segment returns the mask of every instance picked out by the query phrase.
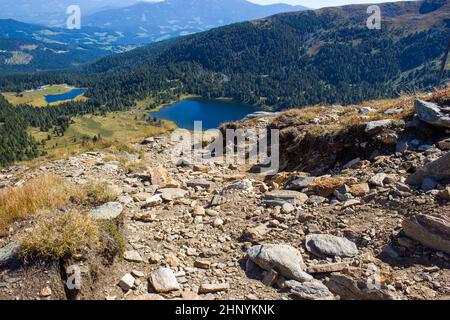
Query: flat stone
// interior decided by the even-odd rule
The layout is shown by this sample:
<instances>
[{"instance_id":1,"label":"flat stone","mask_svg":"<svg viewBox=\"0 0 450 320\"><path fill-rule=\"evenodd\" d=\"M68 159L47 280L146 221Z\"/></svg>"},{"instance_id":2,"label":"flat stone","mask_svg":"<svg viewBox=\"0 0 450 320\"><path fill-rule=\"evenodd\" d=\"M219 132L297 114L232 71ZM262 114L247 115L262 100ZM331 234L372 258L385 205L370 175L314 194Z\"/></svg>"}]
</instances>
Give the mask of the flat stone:
<instances>
[{"instance_id":1,"label":"flat stone","mask_svg":"<svg viewBox=\"0 0 450 320\"><path fill-rule=\"evenodd\" d=\"M261 224L257 226L252 228L247 228L244 232L243 234L244 238L250 241L257 242L263 240L267 234L270 230L270 229L267 224Z\"/></svg>"},{"instance_id":2,"label":"flat stone","mask_svg":"<svg viewBox=\"0 0 450 320\"><path fill-rule=\"evenodd\" d=\"M348 263L345 263L342 262L338 263L334 263L322 264L312 265L308 267L307 272L312 274L319 273L329 273L341 271L345 269L349 266Z\"/></svg>"},{"instance_id":3,"label":"flat stone","mask_svg":"<svg viewBox=\"0 0 450 320\"><path fill-rule=\"evenodd\" d=\"M117 202L110 202L96 208L92 210L91 211L91 215L94 219L99 220L111 220L117 218L123 211L123 206L121 203Z\"/></svg>"},{"instance_id":4,"label":"flat stone","mask_svg":"<svg viewBox=\"0 0 450 320\"><path fill-rule=\"evenodd\" d=\"M210 284L204 283L206 284L201 284L199 289L199 293L202 294L214 293L222 291L226 291L230 289L230 287L229 283Z\"/></svg>"},{"instance_id":5,"label":"flat stone","mask_svg":"<svg viewBox=\"0 0 450 320\"><path fill-rule=\"evenodd\" d=\"M406 235L428 247L445 252L450 255L450 218L447 214L443 214L441 218L422 214L418 214L403 221L403 228Z\"/></svg>"},{"instance_id":6,"label":"flat stone","mask_svg":"<svg viewBox=\"0 0 450 320\"><path fill-rule=\"evenodd\" d=\"M194 262L194 266L201 269L210 269L211 267L211 262L208 260L202 259L198 259Z\"/></svg>"},{"instance_id":7,"label":"flat stone","mask_svg":"<svg viewBox=\"0 0 450 320\"><path fill-rule=\"evenodd\" d=\"M126 251L123 256L126 261L139 263L144 262L144 260L141 256L138 251L132 250L134 251Z\"/></svg>"},{"instance_id":8,"label":"flat stone","mask_svg":"<svg viewBox=\"0 0 450 320\"><path fill-rule=\"evenodd\" d=\"M302 300L335 300L334 295L329 291L328 287L319 281L310 281L301 283L296 281L290 281L291 290L290 292L298 298Z\"/></svg>"},{"instance_id":9,"label":"flat stone","mask_svg":"<svg viewBox=\"0 0 450 320\"><path fill-rule=\"evenodd\" d=\"M292 204L298 203L301 204L305 203L308 199L308 196L305 194L297 191L289 190L276 190L269 192L265 193L264 199L270 201L275 201L288 202Z\"/></svg>"},{"instance_id":10,"label":"flat stone","mask_svg":"<svg viewBox=\"0 0 450 320\"><path fill-rule=\"evenodd\" d=\"M150 281L152 285L156 292L161 293L165 293L173 291L180 290L180 286L171 268L160 268L156 271L150 275Z\"/></svg>"},{"instance_id":11,"label":"flat stone","mask_svg":"<svg viewBox=\"0 0 450 320\"><path fill-rule=\"evenodd\" d=\"M196 187L200 187L204 189L209 190L213 188L214 187L214 183L210 181L203 179L195 179L187 182L187 186L195 188Z\"/></svg>"},{"instance_id":12,"label":"flat stone","mask_svg":"<svg viewBox=\"0 0 450 320\"><path fill-rule=\"evenodd\" d=\"M268 244L266 245L259 245L251 247L247 252L250 259L253 262L263 269L269 271L274 270L286 278L301 281L312 277L304 272L305 266L300 252L295 248L289 245L275 244Z\"/></svg>"},{"instance_id":13,"label":"flat stone","mask_svg":"<svg viewBox=\"0 0 450 320\"><path fill-rule=\"evenodd\" d=\"M158 193L161 193L163 197L167 197L168 196L173 200L180 199L178 198L183 198L187 196L189 192L186 190L178 188L161 188L163 189L158 189Z\"/></svg>"},{"instance_id":14,"label":"flat stone","mask_svg":"<svg viewBox=\"0 0 450 320\"><path fill-rule=\"evenodd\" d=\"M156 194L158 195L153 195L153 196L147 199L142 207L143 208L150 208L162 203L163 201L163 200L160 194Z\"/></svg>"},{"instance_id":15,"label":"flat stone","mask_svg":"<svg viewBox=\"0 0 450 320\"><path fill-rule=\"evenodd\" d=\"M355 244L351 241L345 238L335 236L327 234L310 234L306 236L306 240L305 245L308 251L320 256L324 255L329 256L349 257L353 257L358 254L358 250Z\"/></svg>"},{"instance_id":16,"label":"flat stone","mask_svg":"<svg viewBox=\"0 0 450 320\"><path fill-rule=\"evenodd\" d=\"M343 210L348 208L352 208L353 207L361 204L361 201L356 199L352 199L345 201L343 204L341 209Z\"/></svg>"}]
</instances>

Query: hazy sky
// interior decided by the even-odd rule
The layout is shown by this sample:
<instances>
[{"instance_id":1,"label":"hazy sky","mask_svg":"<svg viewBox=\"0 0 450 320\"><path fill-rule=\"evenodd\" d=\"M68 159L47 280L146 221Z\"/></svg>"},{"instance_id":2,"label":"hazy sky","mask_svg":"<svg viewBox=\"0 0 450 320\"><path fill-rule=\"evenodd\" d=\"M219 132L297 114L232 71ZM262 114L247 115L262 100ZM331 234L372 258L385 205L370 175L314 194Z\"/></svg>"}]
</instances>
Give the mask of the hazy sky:
<instances>
[{"instance_id":1,"label":"hazy sky","mask_svg":"<svg viewBox=\"0 0 450 320\"><path fill-rule=\"evenodd\" d=\"M364 3L375 3L386 2L399 1L397 0L388 0L384 1L380 0L247 0L249 1L261 4L280 3L280 2L292 4L297 4L312 8L317 8L331 6L338 6L347 4Z\"/></svg>"}]
</instances>

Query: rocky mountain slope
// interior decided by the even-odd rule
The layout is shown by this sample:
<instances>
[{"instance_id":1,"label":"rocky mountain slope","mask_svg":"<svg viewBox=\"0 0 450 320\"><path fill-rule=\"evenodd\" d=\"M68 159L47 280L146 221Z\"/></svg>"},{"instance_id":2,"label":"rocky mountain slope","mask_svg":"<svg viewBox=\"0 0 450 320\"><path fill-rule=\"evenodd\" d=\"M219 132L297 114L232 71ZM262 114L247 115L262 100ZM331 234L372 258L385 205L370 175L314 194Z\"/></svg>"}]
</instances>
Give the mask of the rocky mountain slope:
<instances>
[{"instance_id":1,"label":"rocky mountain slope","mask_svg":"<svg viewBox=\"0 0 450 320\"><path fill-rule=\"evenodd\" d=\"M35 215L13 222L0 240L0 299L51 299L175 299L450 299L450 188L449 90L421 98L433 103L406 97L398 100L376 101L357 106L316 107L273 114L258 114L242 122L227 124L223 128L254 127L280 129L280 143L283 147L282 171L275 176L265 177L254 173L250 165L206 164L191 164L187 161L171 162L171 154L174 144L169 135L150 137L126 150L111 149L100 152L91 152L66 159L39 162L30 167L15 166L0 170L2 185L0 195L28 188L31 181L48 174L71 183L80 191L94 179L112 189L115 196L99 197L102 192L91 190L86 197L98 196L89 204L75 200L79 195L57 209L53 216L58 221L71 215L74 210L85 216L85 220L109 226L101 239L80 247L74 254L58 252L60 259L42 259L71 237L58 238L58 231L74 226L66 221L56 228L52 223L51 241L39 239L48 226L44 215ZM81 288L70 290L65 285L74 264L81 270ZM79 233L72 245L86 238L89 230L85 223L79 223Z\"/></svg>"}]
</instances>

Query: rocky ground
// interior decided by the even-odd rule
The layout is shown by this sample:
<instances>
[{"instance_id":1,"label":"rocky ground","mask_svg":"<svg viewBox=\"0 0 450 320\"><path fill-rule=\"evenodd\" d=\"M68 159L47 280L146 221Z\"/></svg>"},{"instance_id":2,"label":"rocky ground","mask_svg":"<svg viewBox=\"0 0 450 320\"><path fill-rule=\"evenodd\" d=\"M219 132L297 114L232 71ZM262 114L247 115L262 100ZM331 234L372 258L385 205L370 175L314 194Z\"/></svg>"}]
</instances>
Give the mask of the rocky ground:
<instances>
[{"instance_id":1,"label":"rocky ground","mask_svg":"<svg viewBox=\"0 0 450 320\"><path fill-rule=\"evenodd\" d=\"M106 152L88 153L68 159L52 161L36 168L13 167L0 171L2 188L20 184L34 176L52 173L82 186L92 179L104 181L113 186L118 194L117 201L93 209L90 214L99 220L118 219L125 242L124 252L108 264L90 256L73 260L83 269L81 290L71 297L63 284L65 264L48 262L11 268L6 266L11 262L20 242L20 236L32 229L33 219L12 226L10 235L0 240L0 299L63 299L68 297L86 299L296 299L450 299L450 188L448 184L450 173L450 138L444 128L432 144L409 135L407 140L401 139L401 133L412 119L405 119L399 130L385 113L386 118L366 123L367 139L387 140L394 150L358 157L329 169L325 172L288 170L268 178L252 172L247 165L238 166L218 163L191 165L186 162L173 163L170 158L173 145L169 135L150 138L137 145L145 164L131 169L122 163L137 160L137 154L120 153L120 162ZM270 127L280 119L280 115L262 114L248 121ZM320 126L321 119L315 119L310 124ZM363 114L371 110L359 110Z\"/></svg>"}]
</instances>

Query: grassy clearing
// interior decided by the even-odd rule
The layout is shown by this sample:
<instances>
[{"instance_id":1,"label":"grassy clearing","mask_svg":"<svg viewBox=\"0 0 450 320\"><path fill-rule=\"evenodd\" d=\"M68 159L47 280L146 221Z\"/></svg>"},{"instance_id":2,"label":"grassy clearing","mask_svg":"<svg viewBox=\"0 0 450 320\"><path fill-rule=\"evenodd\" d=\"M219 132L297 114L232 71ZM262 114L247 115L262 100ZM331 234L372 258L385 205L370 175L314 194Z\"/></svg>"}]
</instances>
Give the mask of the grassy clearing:
<instances>
[{"instance_id":1,"label":"grassy clearing","mask_svg":"<svg viewBox=\"0 0 450 320\"><path fill-rule=\"evenodd\" d=\"M106 116L86 115L73 118L74 123L70 125L64 136L57 136L51 132L41 132L35 128L30 129L29 132L37 141L41 141L45 140L44 150L48 153L47 159L58 159L72 156L81 152L109 149L112 153L124 151L131 152L137 152L129 145L141 140L146 137L162 134L176 127L174 124L167 121L163 121L161 126L157 126L149 125L145 119L145 113L141 110L136 109L129 111L108 113ZM100 137L99 141L93 142L94 137Z\"/></svg>"},{"instance_id":2,"label":"grassy clearing","mask_svg":"<svg viewBox=\"0 0 450 320\"><path fill-rule=\"evenodd\" d=\"M48 214L42 215L36 224L33 230L22 239L21 246L21 255L25 258L31 257L44 258L61 258L67 255L75 255L91 245L95 245L99 240L100 231L98 223L85 214L76 210L72 210L64 213L58 212L53 212Z\"/></svg>"},{"instance_id":3,"label":"grassy clearing","mask_svg":"<svg viewBox=\"0 0 450 320\"><path fill-rule=\"evenodd\" d=\"M75 88L70 86L64 85L53 85L46 88L40 90L32 91L25 91L18 94L13 92L8 92L2 93L5 98L13 105L28 104L37 107L44 107L49 105L45 100L45 95L62 94L70 91ZM74 101L81 101L87 99L82 95L71 101ZM71 100L66 100L49 104L54 105L60 104L64 102L70 101Z\"/></svg>"},{"instance_id":4,"label":"grassy clearing","mask_svg":"<svg viewBox=\"0 0 450 320\"><path fill-rule=\"evenodd\" d=\"M0 190L0 236L5 235L10 224L16 221L24 220L31 215L38 213L38 211L55 209L62 206L69 201L71 197L75 195L74 191L68 183L62 178L50 175L44 175L31 179L22 186L18 187L4 189Z\"/></svg>"}]
</instances>

